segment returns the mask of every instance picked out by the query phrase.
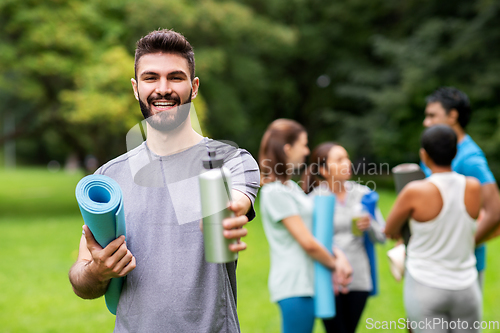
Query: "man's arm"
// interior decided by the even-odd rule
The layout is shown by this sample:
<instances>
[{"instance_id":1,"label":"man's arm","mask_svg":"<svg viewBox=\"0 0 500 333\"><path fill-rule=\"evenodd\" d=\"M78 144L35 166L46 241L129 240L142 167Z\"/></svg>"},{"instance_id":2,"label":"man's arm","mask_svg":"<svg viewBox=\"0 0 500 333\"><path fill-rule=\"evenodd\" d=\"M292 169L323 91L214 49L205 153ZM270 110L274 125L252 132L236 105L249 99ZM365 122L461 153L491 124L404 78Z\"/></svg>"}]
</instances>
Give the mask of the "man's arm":
<instances>
[{"instance_id":1,"label":"man's arm","mask_svg":"<svg viewBox=\"0 0 500 333\"><path fill-rule=\"evenodd\" d=\"M135 259L126 246L125 237L121 236L110 243L103 249L95 240L88 226L84 225L83 228L84 234L81 238L79 250L78 259L69 271L69 278L75 294L84 299L92 299L100 297L105 293L111 278L122 277L126 275L136 267L136 263Z\"/></svg>"},{"instance_id":2,"label":"man's arm","mask_svg":"<svg viewBox=\"0 0 500 333\"><path fill-rule=\"evenodd\" d=\"M477 244L486 241L488 237L500 224L500 198L499 191L498 187L496 183L489 183L481 186L481 194L483 201L483 216L478 225L475 238Z\"/></svg>"}]
</instances>

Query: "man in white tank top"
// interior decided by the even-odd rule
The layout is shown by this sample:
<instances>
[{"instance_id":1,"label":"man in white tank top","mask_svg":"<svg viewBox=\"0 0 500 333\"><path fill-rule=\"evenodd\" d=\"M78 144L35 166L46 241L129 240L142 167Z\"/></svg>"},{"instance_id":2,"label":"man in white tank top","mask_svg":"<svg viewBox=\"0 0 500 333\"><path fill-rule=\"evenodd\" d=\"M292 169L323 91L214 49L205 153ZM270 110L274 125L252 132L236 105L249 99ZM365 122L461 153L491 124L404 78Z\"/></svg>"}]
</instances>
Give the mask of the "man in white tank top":
<instances>
[{"instance_id":1,"label":"man in white tank top","mask_svg":"<svg viewBox=\"0 0 500 333\"><path fill-rule=\"evenodd\" d=\"M422 133L421 142L420 157L432 171L432 176L424 180L411 182L400 193L388 217L385 232L389 238L399 239L402 226L408 217L412 234L407 250L404 295L404 301L410 328L416 333L423 332L479 332L477 323L481 316L481 295L477 278L476 262L474 254L476 224L474 220L478 217L481 205L481 185L475 178L464 176L452 171L451 163L456 153L457 137L453 130L445 125L438 125L429 128Z\"/></svg>"}]
</instances>

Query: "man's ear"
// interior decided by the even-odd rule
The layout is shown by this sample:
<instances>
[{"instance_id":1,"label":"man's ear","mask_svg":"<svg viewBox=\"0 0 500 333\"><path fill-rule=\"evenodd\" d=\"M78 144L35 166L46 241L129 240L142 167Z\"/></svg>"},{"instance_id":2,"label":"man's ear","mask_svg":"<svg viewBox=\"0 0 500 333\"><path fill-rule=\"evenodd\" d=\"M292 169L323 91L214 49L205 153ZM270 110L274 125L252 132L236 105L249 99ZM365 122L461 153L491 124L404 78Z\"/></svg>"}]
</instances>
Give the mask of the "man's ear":
<instances>
[{"instance_id":1,"label":"man's ear","mask_svg":"<svg viewBox=\"0 0 500 333\"><path fill-rule=\"evenodd\" d=\"M191 99L195 99L198 93L199 85L199 78L197 77L195 77L192 82L192 92Z\"/></svg>"},{"instance_id":2,"label":"man's ear","mask_svg":"<svg viewBox=\"0 0 500 333\"><path fill-rule=\"evenodd\" d=\"M133 78L131 78L131 82L133 89L135 98L138 100L139 100L138 92L138 88L136 80Z\"/></svg>"},{"instance_id":3,"label":"man's ear","mask_svg":"<svg viewBox=\"0 0 500 333\"><path fill-rule=\"evenodd\" d=\"M457 110L455 109L451 109L448 114L447 116L448 116L449 125L452 126L456 124L458 124L458 120L459 114Z\"/></svg>"},{"instance_id":4,"label":"man's ear","mask_svg":"<svg viewBox=\"0 0 500 333\"><path fill-rule=\"evenodd\" d=\"M431 162L430 158L428 154L425 150L424 148L420 148L419 151L419 156L421 161L428 167L430 166L429 163Z\"/></svg>"}]
</instances>

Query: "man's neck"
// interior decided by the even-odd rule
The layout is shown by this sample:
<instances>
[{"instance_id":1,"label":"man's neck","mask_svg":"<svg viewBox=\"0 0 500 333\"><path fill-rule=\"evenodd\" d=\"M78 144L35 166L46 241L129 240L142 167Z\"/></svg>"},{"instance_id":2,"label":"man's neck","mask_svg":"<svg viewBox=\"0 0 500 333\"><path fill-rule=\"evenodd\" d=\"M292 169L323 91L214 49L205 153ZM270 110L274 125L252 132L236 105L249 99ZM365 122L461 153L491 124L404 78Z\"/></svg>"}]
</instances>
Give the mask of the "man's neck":
<instances>
[{"instance_id":1,"label":"man's neck","mask_svg":"<svg viewBox=\"0 0 500 333\"><path fill-rule=\"evenodd\" d=\"M148 122L147 127L147 146L152 152L160 156L167 156L187 149L199 143L203 137L196 132L191 126L190 117L188 117L184 123L174 130L167 132L162 132L155 129L150 126Z\"/></svg>"},{"instance_id":2,"label":"man's neck","mask_svg":"<svg viewBox=\"0 0 500 333\"><path fill-rule=\"evenodd\" d=\"M457 143L459 143L464 139L466 134L464 130L460 125L457 124L452 127L455 132L457 136Z\"/></svg>"}]
</instances>

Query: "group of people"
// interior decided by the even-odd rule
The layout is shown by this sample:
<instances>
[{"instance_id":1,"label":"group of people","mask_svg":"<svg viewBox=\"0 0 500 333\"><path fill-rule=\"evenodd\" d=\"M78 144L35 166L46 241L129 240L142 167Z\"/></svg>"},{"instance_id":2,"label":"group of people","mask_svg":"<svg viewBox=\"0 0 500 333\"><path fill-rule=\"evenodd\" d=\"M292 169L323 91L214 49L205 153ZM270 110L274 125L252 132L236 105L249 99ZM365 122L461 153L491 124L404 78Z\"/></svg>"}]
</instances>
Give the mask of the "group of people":
<instances>
[{"instance_id":1,"label":"group of people","mask_svg":"<svg viewBox=\"0 0 500 333\"><path fill-rule=\"evenodd\" d=\"M362 197L370 191L368 187L349 181L352 168L348 153L341 145L331 142L321 144L312 151L310 165L305 172L300 186L292 180L292 175L302 165L309 154L307 132L304 127L295 121L287 119L278 119L271 123L264 134L260 147L259 160L261 173L260 208L262 222L269 243L271 260L269 279L269 288L271 300L278 303L282 314L283 332L312 332L315 318L313 298L314 294L313 261L318 261L332 270L335 288L338 292L336 299L336 316L332 319L323 319L326 332L354 332L370 292L373 287L370 272L370 266L364 244L363 233L367 232L374 242L383 242L385 238L383 232L384 220L374 221L368 213L362 214L361 203ZM312 234L313 197L326 191L336 196L334 215L334 249L326 249L316 241ZM356 215L360 216L353 227L352 219ZM353 228L357 229L359 233L353 233Z\"/></svg>"},{"instance_id":2,"label":"group of people","mask_svg":"<svg viewBox=\"0 0 500 333\"><path fill-rule=\"evenodd\" d=\"M352 275L347 286L337 276L350 269L333 267L333 282L335 286L337 315L332 319L322 319L326 332L354 332L373 286L368 259L362 236L365 232L373 242L384 242L386 236L400 241L403 224L409 219L411 236L407 249L404 294L405 309L409 320L414 323L413 332L478 332L482 306L481 288L485 269L485 247L483 243L495 229L500 220L500 199L496 183L482 151L465 132L471 111L467 96L457 89L446 87L436 90L427 100L424 124L427 129L422 133L420 155L422 168L428 177L424 180L411 182L402 189L385 223L380 212L374 216L367 214L354 223L353 218L358 216L362 198L371 189L349 180L351 175L351 163L347 151L339 144L328 142L318 145L310 155L309 164L298 184L291 179L308 154L306 129L293 120L279 119L270 124L261 142L259 161L261 172L260 209L265 231L270 245L271 261L269 288L272 300L278 303L282 314L283 332L312 332L314 318L311 301L314 294L310 274L313 260L322 262L315 249L320 247L311 235L312 196L327 192L336 195L334 223L334 254L343 253L350 264ZM420 325L438 318L441 323L463 323L455 329Z\"/></svg>"},{"instance_id":3,"label":"group of people","mask_svg":"<svg viewBox=\"0 0 500 333\"><path fill-rule=\"evenodd\" d=\"M398 238L403 221L410 217L412 238L408 247L405 281L405 306L410 320L436 316L474 320L480 316L481 297L473 248L488 237L500 221L498 189L482 153L463 130L470 117L452 104L434 97L428 101L424 125L431 127L422 134L421 160L433 175L424 181L409 184L401 193L385 223L379 210L373 216L364 212L361 200L371 189L350 180L352 169L349 154L342 145L331 142L320 144L309 154L307 130L294 120L278 119L269 125L261 141L258 163L246 150L228 146L199 135L191 125L189 104L197 96L200 80L195 75L194 51L182 34L170 30L157 30L138 40L135 56L135 77L131 80L133 91L146 122L147 140L138 147L100 167L95 173L112 177L122 188L127 233L103 248L95 240L89 228L84 225L77 260L68 274L74 291L81 298L90 299L103 296L111 278L126 277L116 313L115 332L240 332L236 306L236 262L218 264L205 262L197 175L202 172L203 159L210 148L220 149L232 177L232 201L229 206L235 216L223 220L224 238L235 240L229 247L232 252L245 250L246 223L255 217L254 203L260 186L260 215L270 247L271 264L269 276L269 290L272 301L277 302L281 311L283 332L312 332L314 321L314 291L313 262L317 261L332 271L337 316L323 321L326 332L354 332L373 286L370 263L363 242L364 234L374 242L385 242L385 237ZM327 192L336 196L333 249L326 248L312 236L313 197ZM308 154L311 159L299 183L292 181L292 175L303 166ZM451 101L455 100L456 90L447 88ZM478 181L458 174L473 175ZM477 230L475 219L481 215Z\"/></svg>"}]
</instances>

